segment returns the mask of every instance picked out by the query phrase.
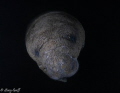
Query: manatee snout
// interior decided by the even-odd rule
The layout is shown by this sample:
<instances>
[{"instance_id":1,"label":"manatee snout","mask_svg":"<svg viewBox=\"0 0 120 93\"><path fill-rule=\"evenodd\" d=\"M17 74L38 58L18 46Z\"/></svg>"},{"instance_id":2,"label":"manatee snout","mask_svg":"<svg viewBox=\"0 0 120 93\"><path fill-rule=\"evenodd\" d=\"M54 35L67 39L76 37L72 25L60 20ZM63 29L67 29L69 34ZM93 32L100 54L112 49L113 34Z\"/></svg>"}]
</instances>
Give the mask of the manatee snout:
<instances>
[{"instance_id":1,"label":"manatee snout","mask_svg":"<svg viewBox=\"0 0 120 93\"><path fill-rule=\"evenodd\" d=\"M65 78L73 76L78 70L79 65L76 57L75 59L72 55L74 54L69 54L69 52L66 52L70 50L70 49L64 46L60 46L62 47L58 47L58 48L46 51L45 50L45 54L44 56L46 57L43 57L45 61L45 65L48 72L47 75L53 79L65 82L68 80ZM67 50L65 51L60 51L62 50Z\"/></svg>"},{"instance_id":2,"label":"manatee snout","mask_svg":"<svg viewBox=\"0 0 120 93\"><path fill-rule=\"evenodd\" d=\"M29 27L26 34L26 47L27 51L30 56L37 64L42 71L51 78L55 80L62 81L64 82L68 80L66 78L73 76L78 70L79 66L79 64L77 60L78 57L82 48L83 48L85 41L85 32L81 24L77 19L70 15L64 12L50 12L40 16L33 21Z\"/></svg>"}]
</instances>

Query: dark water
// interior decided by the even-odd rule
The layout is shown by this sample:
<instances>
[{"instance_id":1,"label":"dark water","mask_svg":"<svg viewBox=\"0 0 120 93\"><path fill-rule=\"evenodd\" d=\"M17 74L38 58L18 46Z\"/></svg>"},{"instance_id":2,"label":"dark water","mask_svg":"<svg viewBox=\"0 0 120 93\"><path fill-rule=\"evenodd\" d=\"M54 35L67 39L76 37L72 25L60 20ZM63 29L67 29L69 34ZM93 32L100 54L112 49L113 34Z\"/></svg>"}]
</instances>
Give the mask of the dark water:
<instances>
[{"instance_id":1,"label":"dark water","mask_svg":"<svg viewBox=\"0 0 120 93\"><path fill-rule=\"evenodd\" d=\"M118 50L120 45L119 38L120 33L119 26L120 22L119 11L120 7L119 6L119 2L90 2L92 1L86 2L80 1L80 2L76 0L72 1L66 1L57 0L52 2L45 0L40 0L39 2L33 1L26 2L14 0L4 0L0 2L0 91L2 87L4 91L6 88L10 89L17 88L15 89L21 88L20 93L27 93L52 92L59 93L70 92L77 93L75 92L84 93L88 93L92 92L99 93L105 93L109 92L114 91L113 93L118 93L120 92L119 88L120 84L120 60L119 56L120 54ZM85 46L81 52L78 59L80 63L80 69L73 77L69 78L67 83L64 83L57 81L52 80L47 76L40 70L35 62L31 59L27 53L25 46L25 35L27 27L32 20L40 14L44 13L48 11L63 11L68 13L72 15L78 19L82 24L85 30L86 37ZM37 51L35 55L38 55Z\"/></svg>"}]
</instances>

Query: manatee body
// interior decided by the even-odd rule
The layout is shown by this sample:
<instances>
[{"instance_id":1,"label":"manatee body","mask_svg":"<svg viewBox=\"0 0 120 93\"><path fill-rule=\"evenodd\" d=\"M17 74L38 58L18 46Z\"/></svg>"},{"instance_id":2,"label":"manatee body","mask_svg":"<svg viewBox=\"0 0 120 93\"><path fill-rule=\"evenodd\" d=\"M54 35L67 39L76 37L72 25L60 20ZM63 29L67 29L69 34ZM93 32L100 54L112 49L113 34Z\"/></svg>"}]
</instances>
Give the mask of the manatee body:
<instances>
[{"instance_id":1,"label":"manatee body","mask_svg":"<svg viewBox=\"0 0 120 93\"><path fill-rule=\"evenodd\" d=\"M77 60L77 56L78 57L81 50L84 45L85 39L85 32L81 24L77 19L70 15L64 12L49 12L40 16L33 21L29 27L26 34L26 45L27 51L30 56L38 65L40 69L52 79L61 81L66 82L67 80L66 78L73 76L78 70L79 66L79 64Z\"/></svg>"}]
</instances>

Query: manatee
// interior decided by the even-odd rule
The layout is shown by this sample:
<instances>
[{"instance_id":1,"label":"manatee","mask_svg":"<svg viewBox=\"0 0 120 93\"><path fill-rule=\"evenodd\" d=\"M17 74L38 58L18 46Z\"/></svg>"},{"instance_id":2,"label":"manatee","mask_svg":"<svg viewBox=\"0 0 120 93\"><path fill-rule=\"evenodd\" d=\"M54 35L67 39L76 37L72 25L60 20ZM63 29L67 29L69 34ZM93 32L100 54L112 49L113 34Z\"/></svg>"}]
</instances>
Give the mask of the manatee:
<instances>
[{"instance_id":1,"label":"manatee","mask_svg":"<svg viewBox=\"0 0 120 93\"><path fill-rule=\"evenodd\" d=\"M75 18L69 14L64 12L58 11L54 11L52 12L48 12L41 15L35 19L33 21L29 26L27 30L25 40L26 44L26 48L29 55L37 64L42 71L52 79L60 81L67 82L67 78L71 77L72 76L78 71L79 65L77 58L78 58L79 54L85 43L85 32L83 27L79 21Z\"/></svg>"}]
</instances>

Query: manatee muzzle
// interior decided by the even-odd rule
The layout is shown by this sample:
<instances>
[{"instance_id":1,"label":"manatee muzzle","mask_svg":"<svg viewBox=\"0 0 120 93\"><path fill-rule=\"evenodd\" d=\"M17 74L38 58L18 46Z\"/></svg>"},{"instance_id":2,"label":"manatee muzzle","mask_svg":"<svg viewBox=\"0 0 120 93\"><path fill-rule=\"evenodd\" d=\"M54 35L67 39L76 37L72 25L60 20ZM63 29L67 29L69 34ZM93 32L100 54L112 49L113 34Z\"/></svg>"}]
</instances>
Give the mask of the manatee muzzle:
<instances>
[{"instance_id":1,"label":"manatee muzzle","mask_svg":"<svg viewBox=\"0 0 120 93\"><path fill-rule=\"evenodd\" d=\"M63 81L65 82L67 77L70 77L74 75L77 71L79 67L79 65L76 57L75 59L72 55L72 54L69 53L69 48L66 46L59 46L61 47L57 47L57 48L46 51L45 51L43 59L44 61L44 67L46 68L46 72L45 73L51 78L57 80Z\"/></svg>"}]
</instances>

